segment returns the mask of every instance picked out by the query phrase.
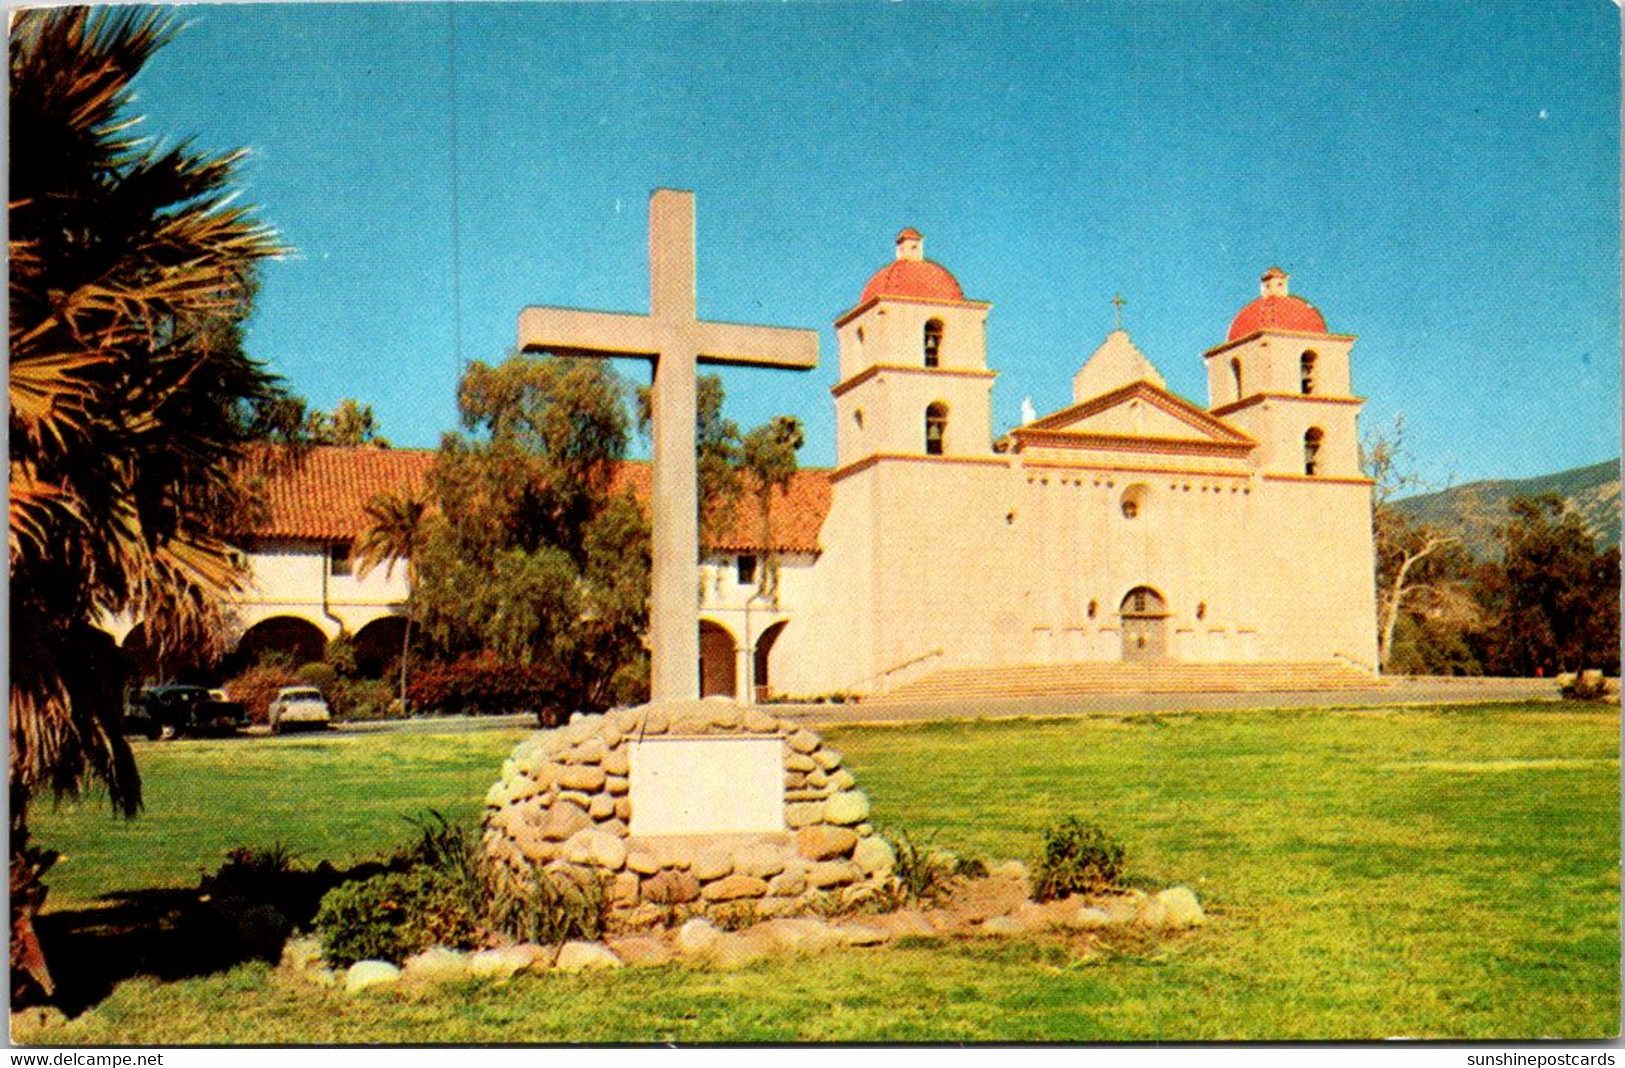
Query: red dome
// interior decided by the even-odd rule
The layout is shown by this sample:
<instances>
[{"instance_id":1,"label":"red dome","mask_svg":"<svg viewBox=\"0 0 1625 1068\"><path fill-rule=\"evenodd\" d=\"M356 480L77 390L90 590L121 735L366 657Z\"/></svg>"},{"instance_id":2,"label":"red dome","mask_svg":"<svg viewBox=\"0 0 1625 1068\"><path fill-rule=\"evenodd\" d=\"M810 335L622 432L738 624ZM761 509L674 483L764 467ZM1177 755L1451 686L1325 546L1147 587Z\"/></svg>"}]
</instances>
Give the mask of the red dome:
<instances>
[{"instance_id":1,"label":"red dome","mask_svg":"<svg viewBox=\"0 0 1625 1068\"><path fill-rule=\"evenodd\" d=\"M935 262L922 259L897 259L875 273L864 288L858 303L862 305L877 297L957 301L965 300L961 286L950 272Z\"/></svg>"},{"instance_id":2,"label":"red dome","mask_svg":"<svg viewBox=\"0 0 1625 1068\"><path fill-rule=\"evenodd\" d=\"M1261 330L1273 329L1327 334L1327 326L1321 313L1300 297L1285 294L1261 296L1243 308L1230 324L1227 341L1233 341Z\"/></svg>"}]
</instances>

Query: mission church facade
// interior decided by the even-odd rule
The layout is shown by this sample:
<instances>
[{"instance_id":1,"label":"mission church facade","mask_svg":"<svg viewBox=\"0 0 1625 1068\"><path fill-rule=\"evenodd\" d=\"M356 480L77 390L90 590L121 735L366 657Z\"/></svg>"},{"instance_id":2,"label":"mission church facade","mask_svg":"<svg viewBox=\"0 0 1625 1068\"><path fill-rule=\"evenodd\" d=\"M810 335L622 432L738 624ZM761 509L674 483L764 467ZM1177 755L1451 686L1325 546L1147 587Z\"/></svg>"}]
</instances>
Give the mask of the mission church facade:
<instances>
[{"instance_id":1,"label":"mission church facade","mask_svg":"<svg viewBox=\"0 0 1625 1068\"><path fill-rule=\"evenodd\" d=\"M948 668L1125 661L1332 664L1373 672L1377 660L1370 483L1360 472L1350 356L1355 337L1330 332L1320 312L1290 291L1283 271L1265 272L1260 295L1236 314L1223 341L1206 351L1207 407L1176 396L1123 330L1113 330L1073 376L1073 404L994 438L985 327L991 304L967 298L951 272L924 256L921 235L904 229L893 261L874 273L854 306L837 318L836 468L804 470L772 503L772 545L760 545L750 504L700 563L702 692L749 696L880 693ZM401 569L360 579L348 567L349 546L365 529L364 505L376 491L421 485L433 452L320 448L271 486L271 518L245 546L254 581L237 608L245 642L318 644L343 632L383 651L397 641L405 590ZM647 500L647 466L627 463L621 481ZM777 589L764 595L759 571L769 553L776 560Z\"/></svg>"}]
</instances>

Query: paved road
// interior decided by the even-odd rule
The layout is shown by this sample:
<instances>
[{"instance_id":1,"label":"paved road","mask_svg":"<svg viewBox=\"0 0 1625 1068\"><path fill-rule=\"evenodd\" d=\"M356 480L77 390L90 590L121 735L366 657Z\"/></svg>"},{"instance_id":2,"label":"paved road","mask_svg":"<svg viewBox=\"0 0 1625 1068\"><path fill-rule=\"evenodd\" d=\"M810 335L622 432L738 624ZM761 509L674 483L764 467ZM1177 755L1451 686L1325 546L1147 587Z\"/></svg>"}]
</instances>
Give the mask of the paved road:
<instances>
[{"instance_id":1,"label":"paved road","mask_svg":"<svg viewBox=\"0 0 1625 1068\"><path fill-rule=\"evenodd\" d=\"M995 699L959 703L883 704L776 704L767 707L774 713L817 726L1146 712L1240 709L1349 708L1461 703L1499 703L1558 700L1555 681L1538 679L1401 678L1371 689L1305 692L1176 694L1102 694L1061 697ZM330 731L335 734L402 733L455 733L533 727L537 721L531 713L499 716L432 717L335 725ZM250 733L263 733L265 728L255 728Z\"/></svg>"},{"instance_id":2,"label":"paved road","mask_svg":"<svg viewBox=\"0 0 1625 1068\"><path fill-rule=\"evenodd\" d=\"M1496 703L1559 700L1555 682L1541 679L1488 679L1424 678L1391 680L1387 685L1368 689L1333 691L1178 694L1101 694L1054 697L988 699L954 704L809 705L785 707L785 713L814 726L931 721L953 719L985 719L1098 714L1102 713L1246 709L1351 708L1458 703Z\"/></svg>"}]
</instances>

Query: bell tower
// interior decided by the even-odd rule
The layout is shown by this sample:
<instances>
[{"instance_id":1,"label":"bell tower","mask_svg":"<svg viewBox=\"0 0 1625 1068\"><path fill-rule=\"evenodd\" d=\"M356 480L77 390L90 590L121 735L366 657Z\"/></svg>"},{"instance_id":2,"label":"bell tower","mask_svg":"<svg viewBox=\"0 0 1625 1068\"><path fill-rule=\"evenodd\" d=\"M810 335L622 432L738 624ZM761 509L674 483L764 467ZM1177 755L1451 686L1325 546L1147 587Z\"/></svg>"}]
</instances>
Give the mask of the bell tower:
<instances>
[{"instance_id":1,"label":"bell tower","mask_svg":"<svg viewBox=\"0 0 1625 1068\"><path fill-rule=\"evenodd\" d=\"M837 415L837 466L843 467L873 456L992 456L991 384L995 374L986 367L985 320L991 304L968 300L951 272L924 257L922 235L910 227L897 234L894 260L871 277L854 307L836 319L840 381L833 389Z\"/></svg>"},{"instance_id":2,"label":"bell tower","mask_svg":"<svg viewBox=\"0 0 1625 1068\"><path fill-rule=\"evenodd\" d=\"M1287 273L1273 266L1261 276L1261 295L1241 310L1232 321L1226 342L1205 352L1211 413L1260 441L1253 463L1265 473L1285 476L1360 478L1356 417L1363 401L1352 394L1350 356L1355 336L1329 333L1324 317L1312 304L1290 293Z\"/></svg>"}]
</instances>

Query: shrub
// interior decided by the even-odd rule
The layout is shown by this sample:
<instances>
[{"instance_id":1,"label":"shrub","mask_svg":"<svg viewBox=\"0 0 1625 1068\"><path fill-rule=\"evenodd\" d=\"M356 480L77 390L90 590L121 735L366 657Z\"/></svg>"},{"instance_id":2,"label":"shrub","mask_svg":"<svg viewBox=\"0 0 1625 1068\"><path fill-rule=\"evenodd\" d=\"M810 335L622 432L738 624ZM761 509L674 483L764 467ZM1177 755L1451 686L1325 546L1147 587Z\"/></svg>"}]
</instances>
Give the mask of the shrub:
<instances>
[{"instance_id":1,"label":"shrub","mask_svg":"<svg viewBox=\"0 0 1625 1068\"><path fill-rule=\"evenodd\" d=\"M298 870L293 852L283 844L263 848L239 847L227 851L227 861L212 874L205 874L200 880L199 895L213 921L209 937L212 949L251 959L276 961L288 936L300 923L308 923L317 906L325 873Z\"/></svg>"},{"instance_id":2,"label":"shrub","mask_svg":"<svg viewBox=\"0 0 1625 1068\"><path fill-rule=\"evenodd\" d=\"M1045 832L1042 852L1035 869L1035 895L1038 900L1049 900L1080 892L1097 891L1114 886L1121 876L1125 852L1121 843L1099 827L1085 824L1072 815Z\"/></svg>"},{"instance_id":3,"label":"shrub","mask_svg":"<svg viewBox=\"0 0 1625 1068\"><path fill-rule=\"evenodd\" d=\"M402 718L398 704L394 699L395 691L390 684L381 680L349 679L339 678L328 695L335 717L348 721L372 721L395 718Z\"/></svg>"},{"instance_id":4,"label":"shrub","mask_svg":"<svg viewBox=\"0 0 1625 1068\"><path fill-rule=\"evenodd\" d=\"M418 831L417 838L393 857L393 865L408 868L422 866L442 874L461 894L475 913L484 913L488 893L486 868L477 833L468 826L450 822L439 811L429 810L421 818L408 820Z\"/></svg>"},{"instance_id":5,"label":"shrub","mask_svg":"<svg viewBox=\"0 0 1625 1068\"><path fill-rule=\"evenodd\" d=\"M250 667L227 681L225 687L230 698L245 705L250 723L264 724L267 720L267 707L281 687L299 684L301 679L286 665L271 664Z\"/></svg>"},{"instance_id":6,"label":"shrub","mask_svg":"<svg viewBox=\"0 0 1625 1068\"><path fill-rule=\"evenodd\" d=\"M1567 673L1558 676L1558 683L1561 695L1566 699L1590 701L1599 700L1607 696L1608 686L1602 671L1586 670L1577 674Z\"/></svg>"},{"instance_id":7,"label":"shrub","mask_svg":"<svg viewBox=\"0 0 1625 1068\"><path fill-rule=\"evenodd\" d=\"M521 665L502 663L488 656L468 656L453 662L427 665L414 672L408 683L408 703L420 713L457 714L496 714L517 711L542 710L544 719L559 720L558 679L543 665Z\"/></svg>"},{"instance_id":8,"label":"shrub","mask_svg":"<svg viewBox=\"0 0 1625 1068\"><path fill-rule=\"evenodd\" d=\"M328 642L324 651L323 660L334 669L337 674L343 676L354 676L357 671L357 663L353 639L349 635L341 635Z\"/></svg>"},{"instance_id":9,"label":"shrub","mask_svg":"<svg viewBox=\"0 0 1625 1068\"><path fill-rule=\"evenodd\" d=\"M472 948L478 944L479 927L454 880L433 868L421 867L405 872L388 872L363 880L345 883L324 895L315 922L321 936L324 956L331 965L342 968L363 959L380 959L399 963L414 954L437 944L451 948Z\"/></svg>"},{"instance_id":10,"label":"shrub","mask_svg":"<svg viewBox=\"0 0 1625 1068\"><path fill-rule=\"evenodd\" d=\"M537 871L528 883L507 877L489 882L485 919L494 930L518 940L543 944L561 944L574 939L595 940L604 932L608 900L603 885L596 876L588 875L578 880L561 873Z\"/></svg>"},{"instance_id":11,"label":"shrub","mask_svg":"<svg viewBox=\"0 0 1625 1068\"><path fill-rule=\"evenodd\" d=\"M336 669L329 663L312 661L302 665L294 672L299 682L317 687L326 695L330 695L334 690L339 677Z\"/></svg>"},{"instance_id":12,"label":"shrub","mask_svg":"<svg viewBox=\"0 0 1625 1068\"><path fill-rule=\"evenodd\" d=\"M261 896L268 885L286 876L294 870L294 854L286 845L279 843L268 847L236 847L227 851L227 861L211 876L204 876L204 892L249 897Z\"/></svg>"},{"instance_id":13,"label":"shrub","mask_svg":"<svg viewBox=\"0 0 1625 1068\"><path fill-rule=\"evenodd\" d=\"M953 855L932 848L930 835L917 843L905 829L894 834L883 835L892 846L896 859L893 873L899 890L905 901L923 901L938 897L947 891L955 873Z\"/></svg>"}]
</instances>

